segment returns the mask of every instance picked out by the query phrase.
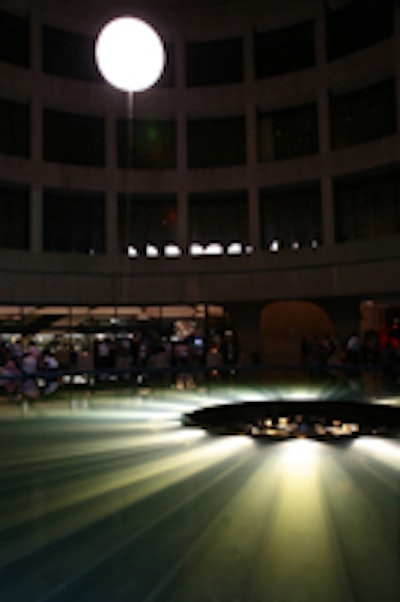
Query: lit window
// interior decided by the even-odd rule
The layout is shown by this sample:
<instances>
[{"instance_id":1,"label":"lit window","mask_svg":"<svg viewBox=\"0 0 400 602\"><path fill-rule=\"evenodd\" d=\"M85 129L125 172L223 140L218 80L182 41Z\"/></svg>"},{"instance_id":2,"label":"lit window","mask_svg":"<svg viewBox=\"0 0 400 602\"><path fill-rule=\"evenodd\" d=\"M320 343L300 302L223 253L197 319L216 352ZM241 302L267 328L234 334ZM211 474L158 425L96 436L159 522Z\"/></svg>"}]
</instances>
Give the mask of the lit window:
<instances>
[{"instance_id":1,"label":"lit window","mask_svg":"<svg viewBox=\"0 0 400 602\"><path fill-rule=\"evenodd\" d=\"M243 248L241 243L239 242L233 242L228 245L227 252L228 255L241 255L243 251Z\"/></svg>"},{"instance_id":2,"label":"lit window","mask_svg":"<svg viewBox=\"0 0 400 602\"><path fill-rule=\"evenodd\" d=\"M150 258L154 258L159 256L159 252L158 248L154 245L148 243L146 246L146 257Z\"/></svg>"},{"instance_id":3,"label":"lit window","mask_svg":"<svg viewBox=\"0 0 400 602\"><path fill-rule=\"evenodd\" d=\"M278 252L279 250L279 241L275 239L270 243L269 250L272 252Z\"/></svg>"},{"instance_id":4,"label":"lit window","mask_svg":"<svg viewBox=\"0 0 400 602\"><path fill-rule=\"evenodd\" d=\"M134 246L130 245L128 247L128 251L127 253L129 258L134 258L138 257L138 252L136 248Z\"/></svg>"},{"instance_id":5,"label":"lit window","mask_svg":"<svg viewBox=\"0 0 400 602\"><path fill-rule=\"evenodd\" d=\"M215 243L209 243L206 247L204 251L205 256L206 255L210 255L214 256L219 255L223 255L224 251L223 245L220 243L213 242Z\"/></svg>"},{"instance_id":6,"label":"lit window","mask_svg":"<svg viewBox=\"0 0 400 602\"><path fill-rule=\"evenodd\" d=\"M182 252L182 251L179 246L173 243L169 243L171 244L168 244L164 247L164 251L165 257L172 258L173 258L181 256Z\"/></svg>"},{"instance_id":7,"label":"lit window","mask_svg":"<svg viewBox=\"0 0 400 602\"><path fill-rule=\"evenodd\" d=\"M190 246L189 251L192 256L200 256L204 254L204 250L201 244L197 243L192 243Z\"/></svg>"}]
</instances>

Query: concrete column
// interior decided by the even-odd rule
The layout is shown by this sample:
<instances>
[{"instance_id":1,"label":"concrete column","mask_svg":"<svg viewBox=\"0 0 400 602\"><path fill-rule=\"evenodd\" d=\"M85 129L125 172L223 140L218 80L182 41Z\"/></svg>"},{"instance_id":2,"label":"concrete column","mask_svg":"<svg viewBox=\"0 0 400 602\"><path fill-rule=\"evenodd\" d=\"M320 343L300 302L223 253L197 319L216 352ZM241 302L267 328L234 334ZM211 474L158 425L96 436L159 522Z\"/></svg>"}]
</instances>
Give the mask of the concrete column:
<instances>
[{"instance_id":1,"label":"concrete column","mask_svg":"<svg viewBox=\"0 0 400 602\"><path fill-rule=\"evenodd\" d=\"M31 150L31 159L35 167L34 173L37 177L40 171L42 159L43 121L42 117L43 107L42 84L42 57L41 34L41 2L39 0L32 9L30 20L31 58L31 65L30 69L33 85L32 84L33 95L31 98Z\"/></svg>"},{"instance_id":2,"label":"concrete column","mask_svg":"<svg viewBox=\"0 0 400 602\"><path fill-rule=\"evenodd\" d=\"M321 181L322 214L322 220L323 242L324 245L331 245L335 244L335 219L334 208L333 185L332 179L330 175L323 175Z\"/></svg>"},{"instance_id":3,"label":"concrete column","mask_svg":"<svg viewBox=\"0 0 400 602\"><path fill-rule=\"evenodd\" d=\"M176 160L177 180L177 243L184 251L190 242L188 238L188 180L187 157L187 116L185 108L185 41L183 37L179 37L176 41L175 56L176 79L177 107L175 116L176 124L176 140L177 156Z\"/></svg>"},{"instance_id":4,"label":"concrete column","mask_svg":"<svg viewBox=\"0 0 400 602\"><path fill-rule=\"evenodd\" d=\"M43 118L42 69L42 48L41 25L42 21L41 10L41 1L39 0L32 8L30 19L31 63L30 71L33 84L32 86L33 94L30 100L30 149L31 163L33 167L30 184L31 188L30 193L30 248L32 252L41 252L43 248L43 201L42 179L43 163L42 159L43 151Z\"/></svg>"},{"instance_id":5,"label":"concrete column","mask_svg":"<svg viewBox=\"0 0 400 602\"><path fill-rule=\"evenodd\" d=\"M117 124L115 112L112 108L108 108L104 116L105 124L105 165L106 179L105 202L105 225L106 247L106 252L108 256L114 256L118 255L118 222L117 218L118 212L118 178L115 178L117 171L117 143Z\"/></svg>"},{"instance_id":6,"label":"concrete column","mask_svg":"<svg viewBox=\"0 0 400 602\"><path fill-rule=\"evenodd\" d=\"M116 192L107 191L105 195L105 219L106 253L110 256L115 256L119 254L118 241L118 221L117 217L118 213L118 200Z\"/></svg>"},{"instance_id":7,"label":"concrete column","mask_svg":"<svg viewBox=\"0 0 400 602\"><path fill-rule=\"evenodd\" d=\"M30 202L30 250L35 253L41 252L43 249L43 199L42 188L31 187Z\"/></svg>"},{"instance_id":8,"label":"concrete column","mask_svg":"<svg viewBox=\"0 0 400 602\"><path fill-rule=\"evenodd\" d=\"M260 249L260 235L259 186L257 166L258 166L257 145L257 107L254 77L254 46L253 31L252 27L248 27L244 34L244 85L246 89L246 107L245 111L246 129L246 155L247 177L248 203L248 229L249 243L256 249Z\"/></svg>"}]
</instances>

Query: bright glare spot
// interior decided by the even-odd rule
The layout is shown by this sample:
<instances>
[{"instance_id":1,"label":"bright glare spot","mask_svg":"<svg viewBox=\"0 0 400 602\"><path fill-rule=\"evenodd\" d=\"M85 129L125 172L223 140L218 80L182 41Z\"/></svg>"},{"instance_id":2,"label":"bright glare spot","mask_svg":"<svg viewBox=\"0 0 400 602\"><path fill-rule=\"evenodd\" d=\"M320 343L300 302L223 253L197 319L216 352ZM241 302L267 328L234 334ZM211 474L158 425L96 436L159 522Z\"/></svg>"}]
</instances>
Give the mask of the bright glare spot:
<instances>
[{"instance_id":1,"label":"bright glare spot","mask_svg":"<svg viewBox=\"0 0 400 602\"><path fill-rule=\"evenodd\" d=\"M275 240L271 241L269 249L272 252L278 252L279 250L279 242L278 240Z\"/></svg>"},{"instance_id":2,"label":"bright glare spot","mask_svg":"<svg viewBox=\"0 0 400 602\"><path fill-rule=\"evenodd\" d=\"M192 256L200 256L204 254L204 250L201 244L197 243L192 243L190 246L190 247L189 251Z\"/></svg>"},{"instance_id":3,"label":"bright glare spot","mask_svg":"<svg viewBox=\"0 0 400 602\"><path fill-rule=\"evenodd\" d=\"M158 257L159 255L159 251L156 246L155 246L151 244L147 244L146 247L146 256L150 258Z\"/></svg>"},{"instance_id":4,"label":"bright glare spot","mask_svg":"<svg viewBox=\"0 0 400 602\"><path fill-rule=\"evenodd\" d=\"M297 386L285 389L279 389L279 394L280 398L289 400L304 400L302 401L311 400L316 400L321 398L321 393L318 389L314 389L306 387Z\"/></svg>"},{"instance_id":5,"label":"bright glare spot","mask_svg":"<svg viewBox=\"0 0 400 602\"><path fill-rule=\"evenodd\" d=\"M241 255L243 251L243 248L241 243L239 242L233 242L229 244L227 248L227 254L230 255Z\"/></svg>"},{"instance_id":6,"label":"bright glare spot","mask_svg":"<svg viewBox=\"0 0 400 602\"><path fill-rule=\"evenodd\" d=\"M130 245L128 247L128 257L130 258L134 258L138 257L138 252L136 248L134 246Z\"/></svg>"},{"instance_id":7,"label":"bright glare spot","mask_svg":"<svg viewBox=\"0 0 400 602\"><path fill-rule=\"evenodd\" d=\"M318 241L316 239L312 239L310 245L312 249L314 249L318 248Z\"/></svg>"},{"instance_id":8,"label":"bright glare spot","mask_svg":"<svg viewBox=\"0 0 400 602\"><path fill-rule=\"evenodd\" d=\"M224 251L223 246L221 243L209 243L206 247L203 254L211 256L222 255L223 255Z\"/></svg>"},{"instance_id":9,"label":"bright glare spot","mask_svg":"<svg viewBox=\"0 0 400 602\"><path fill-rule=\"evenodd\" d=\"M291 246L293 250L298 250L300 247L300 243L298 241L294 241Z\"/></svg>"},{"instance_id":10,"label":"bright glare spot","mask_svg":"<svg viewBox=\"0 0 400 602\"><path fill-rule=\"evenodd\" d=\"M311 472L314 467L319 447L318 442L307 439L295 439L284 443L284 464L286 472L292 475L296 475L303 476Z\"/></svg>"},{"instance_id":11,"label":"bright glare spot","mask_svg":"<svg viewBox=\"0 0 400 602\"><path fill-rule=\"evenodd\" d=\"M376 458L394 465L396 469L400 467L400 447L399 443L382 439L378 437L365 437L355 440L353 443L354 448L367 453Z\"/></svg>"},{"instance_id":12,"label":"bright glare spot","mask_svg":"<svg viewBox=\"0 0 400 602\"><path fill-rule=\"evenodd\" d=\"M394 407L399 407L400 409L400 403L399 399L396 397L394 398L386 398L374 399L373 401L374 405L384 405Z\"/></svg>"},{"instance_id":13,"label":"bright glare spot","mask_svg":"<svg viewBox=\"0 0 400 602\"><path fill-rule=\"evenodd\" d=\"M178 245L172 243L165 245L164 252L165 256L169 258L173 258L181 256L182 252L182 251Z\"/></svg>"},{"instance_id":14,"label":"bright glare spot","mask_svg":"<svg viewBox=\"0 0 400 602\"><path fill-rule=\"evenodd\" d=\"M220 439L214 443L210 452L213 454L218 454L222 456L231 454L250 447L254 446L254 441L250 438L246 436L234 435L236 436L227 436Z\"/></svg>"},{"instance_id":15,"label":"bright glare spot","mask_svg":"<svg viewBox=\"0 0 400 602\"><path fill-rule=\"evenodd\" d=\"M139 19L131 17L120 17L106 24L97 37L95 48L95 57L100 71L104 78L113 86L127 92L136 92L144 90L150 87L160 78L165 62L165 51L161 40L158 34L150 25Z\"/></svg>"},{"instance_id":16,"label":"bright glare spot","mask_svg":"<svg viewBox=\"0 0 400 602\"><path fill-rule=\"evenodd\" d=\"M166 444L177 443L188 443L202 439L206 437L206 432L198 429L191 429L187 428L172 432L167 434L163 434L163 438L161 441Z\"/></svg>"},{"instance_id":17,"label":"bright glare spot","mask_svg":"<svg viewBox=\"0 0 400 602\"><path fill-rule=\"evenodd\" d=\"M251 245L246 245L245 250L246 254L250 255L251 254L254 252L254 247Z\"/></svg>"}]
</instances>

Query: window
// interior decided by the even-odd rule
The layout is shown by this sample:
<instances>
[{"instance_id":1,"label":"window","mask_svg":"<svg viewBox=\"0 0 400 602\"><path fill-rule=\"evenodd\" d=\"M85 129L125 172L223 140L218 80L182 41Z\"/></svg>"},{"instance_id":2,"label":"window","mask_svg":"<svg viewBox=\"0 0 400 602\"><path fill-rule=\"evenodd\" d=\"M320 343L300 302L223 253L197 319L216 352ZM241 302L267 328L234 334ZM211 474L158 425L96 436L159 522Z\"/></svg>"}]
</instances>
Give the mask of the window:
<instances>
[{"instance_id":1,"label":"window","mask_svg":"<svg viewBox=\"0 0 400 602\"><path fill-rule=\"evenodd\" d=\"M246 151L245 120L243 116L215 119L189 120L187 129L188 143L188 166L191 168L214 167L218 167L244 164L246 159Z\"/></svg>"},{"instance_id":2,"label":"window","mask_svg":"<svg viewBox=\"0 0 400 602\"><path fill-rule=\"evenodd\" d=\"M43 123L43 160L78 165L104 166L104 121L100 118L73 114L50 110L44 110Z\"/></svg>"},{"instance_id":3,"label":"window","mask_svg":"<svg viewBox=\"0 0 400 602\"><path fill-rule=\"evenodd\" d=\"M355 0L333 10L327 8L326 17L326 31L327 57L329 61L345 55L349 54L380 41L393 35L394 27L393 0Z\"/></svg>"},{"instance_id":4,"label":"window","mask_svg":"<svg viewBox=\"0 0 400 602\"><path fill-rule=\"evenodd\" d=\"M299 249L305 247L311 248L322 242L321 205L320 186L312 183L307 185L302 184L294 187L279 189L264 189L260 191L261 239L263 249L274 251L285 248Z\"/></svg>"},{"instance_id":5,"label":"window","mask_svg":"<svg viewBox=\"0 0 400 602\"><path fill-rule=\"evenodd\" d=\"M30 153L30 108L28 103L21 103L3 99L0 99L0 153L24 157L28 157Z\"/></svg>"},{"instance_id":6,"label":"window","mask_svg":"<svg viewBox=\"0 0 400 602\"><path fill-rule=\"evenodd\" d=\"M127 167L131 165L138 168L174 168L176 165L176 129L175 122L171 121L135 121L131 124L125 119L123 120L118 120L118 163L119 167ZM132 147L129 149L129 135L130 135Z\"/></svg>"},{"instance_id":7,"label":"window","mask_svg":"<svg viewBox=\"0 0 400 602\"><path fill-rule=\"evenodd\" d=\"M42 50L43 72L51 74L88 81L100 81L101 77L97 70L94 57L94 40L87 36L44 26L42 29Z\"/></svg>"},{"instance_id":8,"label":"window","mask_svg":"<svg viewBox=\"0 0 400 602\"><path fill-rule=\"evenodd\" d=\"M308 68L315 65L315 30L314 21L309 21L298 24L292 25L283 29L265 32L255 32L254 36L255 66L255 74L257 79L265 78Z\"/></svg>"},{"instance_id":9,"label":"window","mask_svg":"<svg viewBox=\"0 0 400 602\"><path fill-rule=\"evenodd\" d=\"M186 46L186 82L187 86L203 86L236 83L243 81L243 43L241 39L231 39L229 40L195 43L188 43Z\"/></svg>"},{"instance_id":10,"label":"window","mask_svg":"<svg viewBox=\"0 0 400 602\"><path fill-rule=\"evenodd\" d=\"M121 250L126 251L130 244L142 251L148 242L160 248L171 242L177 242L177 204L175 195L169 194L148 195L140 194L120 194L118 198L118 239Z\"/></svg>"},{"instance_id":11,"label":"window","mask_svg":"<svg viewBox=\"0 0 400 602\"><path fill-rule=\"evenodd\" d=\"M28 69L30 65L30 47L29 20L26 18L0 11L0 60L14 64Z\"/></svg>"},{"instance_id":12,"label":"window","mask_svg":"<svg viewBox=\"0 0 400 602\"><path fill-rule=\"evenodd\" d=\"M94 253L102 253L105 249L105 228L104 205L104 194L95 192L83 192L46 189L43 195L43 247L45 251L61 252Z\"/></svg>"},{"instance_id":13,"label":"window","mask_svg":"<svg viewBox=\"0 0 400 602\"><path fill-rule=\"evenodd\" d=\"M226 246L233 242L248 243L248 209L247 196L244 191L232 191L230 192L196 193L189 194L189 242L197 242L203 245L215 242Z\"/></svg>"},{"instance_id":14,"label":"window","mask_svg":"<svg viewBox=\"0 0 400 602\"><path fill-rule=\"evenodd\" d=\"M264 162L291 158L318 153L318 142L317 107L315 103L289 109L276 111L268 113L259 113L258 118L258 155L259 161Z\"/></svg>"},{"instance_id":15,"label":"window","mask_svg":"<svg viewBox=\"0 0 400 602\"><path fill-rule=\"evenodd\" d=\"M334 150L395 134L396 130L396 103L395 84L394 80L387 80L367 88L344 95L337 96L331 95L330 102L330 111L332 146Z\"/></svg>"},{"instance_id":16,"label":"window","mask_svg":"<svg viewBox=\"0 0 400 602\"><path fill-rule=\"evenodd\" d=\"M339 179L334 182L335 214L336 241L340 243L352 240L376 238L400 234L400 168L389 170L385 173L369 174L359 174L343 179Z\"/></svg>"},{"instance_id":17,"label":"window","mask_svg":"<svg viewBox=\"0 0 400 602\"><path fill-rule=\"evenodd\" d=\"M25 187L2 183L0 186L0 248L5 249L28 249L30 244L29 239L30 206L29 191L27 186Z\"/></svg>"}]
</instances>

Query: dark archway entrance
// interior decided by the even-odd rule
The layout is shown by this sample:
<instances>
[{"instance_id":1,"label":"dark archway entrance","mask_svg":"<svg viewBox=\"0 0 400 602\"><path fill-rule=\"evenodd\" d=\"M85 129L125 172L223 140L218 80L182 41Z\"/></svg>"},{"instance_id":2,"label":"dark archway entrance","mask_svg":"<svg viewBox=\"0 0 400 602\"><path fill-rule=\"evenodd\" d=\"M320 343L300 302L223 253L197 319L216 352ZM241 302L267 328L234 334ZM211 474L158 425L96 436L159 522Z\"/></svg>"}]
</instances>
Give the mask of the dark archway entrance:
<instances>
[{"instance_id":1,"label":"dark archway entrance","mask_svg":"<svg viewBox=\"0 0 400 602\"><path fill-rule=\"evenodd\" d=\"M314 303L306 301L280 301L269 304L263 308L260 316L261 352L261 359L263 364L297 365L301 364L301 343L304 338L311 339L315 336L322 337L326 335L332 336L335 332L333 322L324 309Z\"/></svg>"}]
</instances>

